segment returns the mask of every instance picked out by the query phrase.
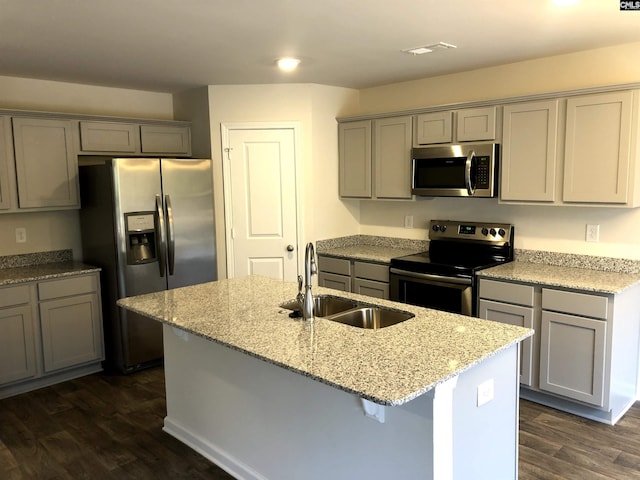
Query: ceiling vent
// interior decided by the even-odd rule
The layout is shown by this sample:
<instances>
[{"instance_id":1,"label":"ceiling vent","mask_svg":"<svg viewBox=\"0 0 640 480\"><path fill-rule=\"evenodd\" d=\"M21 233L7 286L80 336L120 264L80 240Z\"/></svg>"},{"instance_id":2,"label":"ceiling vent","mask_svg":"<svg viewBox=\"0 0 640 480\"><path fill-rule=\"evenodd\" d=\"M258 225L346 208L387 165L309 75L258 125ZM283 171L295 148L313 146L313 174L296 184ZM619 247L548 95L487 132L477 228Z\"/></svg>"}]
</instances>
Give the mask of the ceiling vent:
<instances>
[{"instance_id":1,"label":"ceiling vent","mask_svg":"<svg viewBox=\"0 0 640 480\"><path fill-rule=\"evenodd\" d=\"M443 42L437 42L439 43L424 46L416 47L408 49L402 50L403 52L408 53L414 55L420 55L432 52L436 50L446 50L458 48L455 45Z\"/></svg>"}]
</instances>

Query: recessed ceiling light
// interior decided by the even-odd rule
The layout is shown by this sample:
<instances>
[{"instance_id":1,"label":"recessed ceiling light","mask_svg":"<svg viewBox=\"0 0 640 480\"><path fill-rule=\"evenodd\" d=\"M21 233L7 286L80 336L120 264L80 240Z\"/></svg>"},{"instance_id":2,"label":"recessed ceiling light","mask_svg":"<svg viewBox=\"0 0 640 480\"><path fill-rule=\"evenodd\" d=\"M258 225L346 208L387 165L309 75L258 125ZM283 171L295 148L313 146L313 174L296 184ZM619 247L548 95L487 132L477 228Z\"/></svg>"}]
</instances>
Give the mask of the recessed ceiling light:
<instances>
[{"instance_id":1,"label":"recessed ceiling light","mask_svg":"<svg viewBox=\"0 0 640 480\"><path fill-rule=\"evenodd\" d=\"M300 60L295 58L289 57L284 57L277 61L278 68L283 71L289 72L295 70L298 66L300 64Z\"/></svg>"},{"instance_id":2,"label":"recessed ceiling light","mask_svg":"<svg viewBox=\"0 0 640 480\"><path fill-rule=\"evenodd\" d=\"M420 55L432 52L436 50L441 49L445 50L458 48L455 45L443 42L437 42L439 43L429 45L402 50L403 52L408 53L414 55Z\"/></svg>"}]
</instances>

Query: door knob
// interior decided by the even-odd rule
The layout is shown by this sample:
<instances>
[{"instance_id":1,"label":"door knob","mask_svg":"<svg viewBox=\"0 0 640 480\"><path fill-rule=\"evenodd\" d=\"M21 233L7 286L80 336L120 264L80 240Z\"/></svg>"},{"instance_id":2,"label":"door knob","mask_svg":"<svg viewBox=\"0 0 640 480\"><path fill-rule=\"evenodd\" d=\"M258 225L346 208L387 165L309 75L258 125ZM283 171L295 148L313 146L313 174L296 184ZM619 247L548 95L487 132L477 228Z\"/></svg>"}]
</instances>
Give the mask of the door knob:
<instances>
[{"instance_id":1,"label":"door knob","mask_svg":"<svg viewBox=\"0 0 640 480\"><path fill-rule=\"evenodd\" d=\"M295 248L294 247L293 245L289 244L286 248L287 251L289 252L293 252Z\"/></svg>"}]
</instances>

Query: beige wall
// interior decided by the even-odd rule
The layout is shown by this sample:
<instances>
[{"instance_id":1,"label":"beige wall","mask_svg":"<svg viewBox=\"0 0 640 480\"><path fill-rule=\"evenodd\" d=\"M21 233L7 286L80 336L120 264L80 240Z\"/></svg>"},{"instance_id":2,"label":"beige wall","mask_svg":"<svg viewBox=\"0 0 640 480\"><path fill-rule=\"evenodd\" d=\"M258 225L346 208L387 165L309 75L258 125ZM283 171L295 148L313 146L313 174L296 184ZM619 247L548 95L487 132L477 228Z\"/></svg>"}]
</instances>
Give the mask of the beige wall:
<instances>
[{"instance_id":1,"label":"beige wall","mask_svg":"<svg viewBox=\"0 0 640 480\"><path fill-rule=\"evenodd\" d=\"M461 102L502 98L525 95L616 84L640 82L640 43L635 43L551 57L481 69L360 90L360 114L388 112Z\"/></svg>"},{"instance_id":2,"label":"beige wall","mask_svg":"<svg viewBox=\"0 0 640 480\"><path fill-rule=\"evenodd\" d=\"M361 223L360 232L366 234L396 236L427 239L426 223L431 219L444 219L505 221L516 225L516 247L562 252L640 259L640 209L631 209L502 205L495 199L422 199L415 202L362 202L360 216ZM640 43L626 45L517 63L428 79L361 90L361 113L386 112L459 102L499 98L607 85L640 82ZM600 243L585 242L585 231L587 223L600 225ZM403 228L405 215L413 215L416 228L409 230Z\"/></svg>"},{"instance_id":3,"label":"beige wall","mask_svg":"<svg viewBox=\"0 0 640 480\"><path fill-rule=\"evenodd\" d=\"M172 95L145 91L99 87L94 86L0 76L0 108L9 109L30 110L143 118L173 119ZM78 215L77 211L28 213L20 214L0 214L0 256L63 249L73 249L75 258L80 258L81 250ZM25 227L27 231L27 243L15 243L15 230L19 227Z\"/></svg>"},{"instance_id":4,"label":"beige wall","mask_svg":"<svg viewBox=\"0 0 640 480\"><path fill-rule=\"evenodd\" d=\"M222 157L221 124L230 125L234 123L295 122L300 126L300 151L296 153L300 171L298 176L301 180L300 196L302 217L300 245L319 239L356 233L359 229L359 204L339 201L338 191L337 123L335 117L356 110L357 91L340 88L306 84L281 85L209 86L209 92L212 150L212 156L218 172L214 187L216 191L216 220L219 246L224 245L224 231L220 223L223 218ZM225 274L220 270L226 261L222 247L218 251L220 277Z\"/></svg>"}]
</instances>

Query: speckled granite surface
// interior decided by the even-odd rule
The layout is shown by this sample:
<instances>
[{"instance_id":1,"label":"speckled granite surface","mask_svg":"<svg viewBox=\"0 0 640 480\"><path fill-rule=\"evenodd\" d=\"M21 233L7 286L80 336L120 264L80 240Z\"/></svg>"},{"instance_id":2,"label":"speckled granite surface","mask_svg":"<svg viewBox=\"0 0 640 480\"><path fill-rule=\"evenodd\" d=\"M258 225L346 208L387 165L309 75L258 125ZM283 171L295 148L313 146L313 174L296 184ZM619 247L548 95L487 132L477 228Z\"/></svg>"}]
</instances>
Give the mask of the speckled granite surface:
<instances>
[{"instance_id":1,"label":"speckled granite surface","mask_svg":"<svg viewBox=\"0 0 640 480\"><path fill-rule=\"evenodd\" d=\"M366 330L318 318L311 322L291 319L278 304L296 297L296 284L257 276L252 276L203 284L119 300L119 305L160 321L248 354L383 405L401 405L423 394L443 382L531 335L533 330L352 294L340 292L340 296L410 311L417 316L406 322L378 330ZM314 288L314 294L336 294L336 290Z\"/></svg>"},{"instance_id":2,"label":"speckled granite surface","mask_svg":"<svg viewBox=\"0 0 640 480\"><path fill-rule=\"evenodd\" d=\"M356 235L327 240L321 240L316 243L316 253L322 255L355 260L361 260L386 264L389 264L392 258L398 257L428 250L428 241L403 239L364 235Z\"/></svg>"},{"instance_id":3,"label":"speckled granite surface","mask_svg":"<svg viewBox=\"0 0 640 480\"><path fill-rule=\"evenodd\" d=\"M623 259L619 258L584 255L572 254L553 252L516 249L514 254L516 261L576 268L587 269L602 271L635 274L640 274L640 260Z\"/></svg>"},{"instance_id":4,"label":"speckled granite surface","mask_svg":"<svg viewBox=\"0 0 640 480\"><path fill-rule=\"evenodd\" d=\"M22 267L50 263L67 262L72 261L72 250L68 249L67 250L63 250L43 252L4 256L0 256L0 269Z\"/></svg>"},{"instance_id":5,"label":"speckled granite surface","mask_svg":"<svg viewBox=\"0 0 640 480\"><path fill-rule=\"evenodd\" d=\"M607 294L615 294L640 283L640 274L599 271L590 269L533 263L517 261L480 271L478 277L521 282L542 285L560 287Z\"/></svg>"},{"instance_id":6,"label":"speckled granite surface","mask_svg":"<svg viewBox=\"0 0 640 480\"><path fill-rule=\"evenodd\" d=\"M67 276L100 271L100 268L87 265L79 262L69 261L50 263L20 267L8 268L0 268L0 286L43 280Z\"/></svg>"}]
</instances>

